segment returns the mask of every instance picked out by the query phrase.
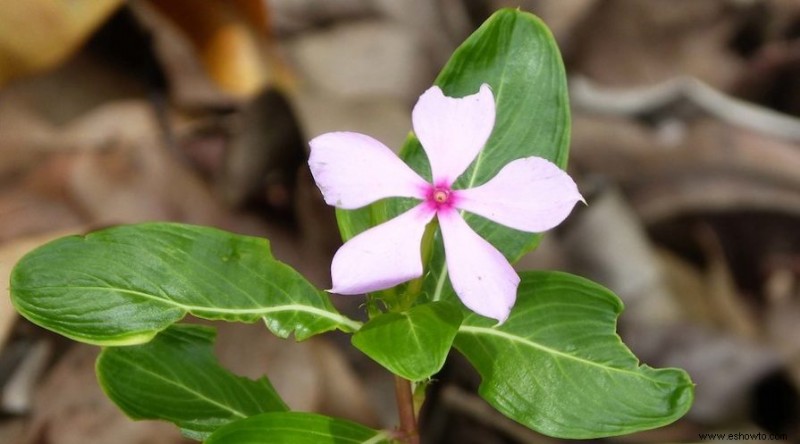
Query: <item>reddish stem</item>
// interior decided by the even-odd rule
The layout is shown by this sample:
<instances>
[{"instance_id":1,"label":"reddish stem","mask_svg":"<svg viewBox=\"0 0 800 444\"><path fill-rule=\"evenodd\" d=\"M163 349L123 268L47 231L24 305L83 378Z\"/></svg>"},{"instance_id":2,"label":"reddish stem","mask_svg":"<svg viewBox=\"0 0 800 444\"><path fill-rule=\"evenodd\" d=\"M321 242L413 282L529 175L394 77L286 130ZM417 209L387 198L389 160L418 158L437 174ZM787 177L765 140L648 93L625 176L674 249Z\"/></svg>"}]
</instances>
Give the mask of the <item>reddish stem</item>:
<instances>
[{"instance_id":1,"label":"reddish stem","mask_svg":"<svg viewBox=\"0 0 800 444\"><path fill-rule=\"evenodd\" d=\"M420 443L414 407L411 385L409 381L399 376L395 376L395 393L400 423L400 431L402 435L401 439L404 444L418 444Z\"/></svg>"}]
</instances>

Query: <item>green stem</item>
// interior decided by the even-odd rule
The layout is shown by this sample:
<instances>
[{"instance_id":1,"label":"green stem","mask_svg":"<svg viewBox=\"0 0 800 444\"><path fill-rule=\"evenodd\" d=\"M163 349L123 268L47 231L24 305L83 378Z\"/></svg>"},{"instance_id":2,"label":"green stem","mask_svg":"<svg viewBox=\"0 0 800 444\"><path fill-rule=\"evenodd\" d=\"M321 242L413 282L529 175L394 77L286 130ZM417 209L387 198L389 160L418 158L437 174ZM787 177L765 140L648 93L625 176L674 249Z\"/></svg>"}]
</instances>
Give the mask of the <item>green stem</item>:
<instances>
[{"instance_id":1,"label":"green stem","mask_svg":"<svg viewBox=\"0 0 800 444\"><path fill-rule=\"evenodd\" d=\"M434 249L434 238L439 222L435 219L426 226L421 242L421 258L424 269L427 269ZM404 311L409 309L414 303L421 292L425 276L424 272L422 276L409 282L402 296L397 307L397 311Z\"/></svg>"}]
</instances>

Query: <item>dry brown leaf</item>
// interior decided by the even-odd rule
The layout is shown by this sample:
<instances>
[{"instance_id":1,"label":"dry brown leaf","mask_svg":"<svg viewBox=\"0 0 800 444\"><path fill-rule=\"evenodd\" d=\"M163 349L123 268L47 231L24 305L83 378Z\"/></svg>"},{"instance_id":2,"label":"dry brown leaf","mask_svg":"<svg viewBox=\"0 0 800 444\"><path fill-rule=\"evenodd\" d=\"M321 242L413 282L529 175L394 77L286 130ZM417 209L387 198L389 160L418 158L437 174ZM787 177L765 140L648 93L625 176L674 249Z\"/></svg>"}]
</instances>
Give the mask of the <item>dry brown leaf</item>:
<instances>
[{"instance_id":1,"label":"dry brown leaf","mask_svg":"<svg viewBox=\"0 0 800 444\"><path fill-rule=\"evenodd\" d=\"M255 379L266 374L279 394L293 410L306 411L315 411L330 415L349 419L373 426L379 425L374 410L369 404L364 386L359 380L340 351L324 338L315 338L301 342L280 339L271 334L262 324L250 325L227 323L215 323L218 333L216 351L223 365L235 373Z\"/></svg>"},{"instance_id":2,"label":"dry brown leaf","mask_svg":"<svg viewBox=\"0 0 800 444\"><path fill-rule=\"evenodd\" d=\"M569 230L564 237L564 245L571 267L577 274L594 280L606 286L619 295L626 307L627 320L655 326L677 323L685 319L685 315L667 286L663 270L642 222L619 190L610 188L588 199L589 205L576 211Z\"/></svg>"},{"instance_id":3,"label":"dry brown leaf","mask_svg":"<svg viewBox=\"0 0 800 444\"><path fill-rule=\"evenodd\" d=\"M63 129L63 140L78 144L84 148L71 157L65 185L67 197L95 224L133 223L148 220L179 220L192 223L218 225L228 215L200 179L177 160L167 148L155 112L149 103L138 101L121 101L99 107Z\"/></svg>"},{"instance_id":4,"label":"dry brown leaf","mask_svg":"<svg viewBox=\"0 0 800 444\"><path fill-rule=\"evenodd\" d=\"M651 129L632 120L605 116L589 116L578 114L573 121L572 162L581 169L607 175L623 186L640 216L649 224L694 211L749 209L771 210L789 214L800 214L800 175L800 156L796 155L797 145L780 139L726 124L706 117L681 125L682 133L673 145L663 143L658 129Z\"/></svg>"},{"instance_id":5,"label":"dry brown leaf","mask_svg":"<svg viewBox=\"0 0 800 444\"><path fill-rule=\"evenodd\" d=\"M700 2L693 0L659 0L643 1L607 0L599 7L595 8L573 36L573 73L581 72L603 84L629 86L655 83L680 75L691 75L722 89L731 84L741 69L741 60L727 47L736 30L738 15L726 5L724 0L709 0Z\"/></svg>"},{"instance_id":6,"label":"dry brown leaf","mask_svg":"<svg viewBox=\"0 0 800 444\"><path fill-rule=\"evenodd\" d=\"M274 89L267 89L244 107L232 133L222 166L218 170L216 188L227 204L237 207L259 195L279 196L283 199L263 199L273 208L288 212L293 202L297 172L306 162L306 143L299 128L290 103L283 95Z\"/></svg>"},{"instance_id":7,"label":"dry brown leaf","mask_svg":"<svg viewBox=\"0 0 800 444\"><path fill-rule=\"evenodd\" d=\"M272 69L277 63L271 56L268 38L268 17L266 7L263 2L251 0L238 0L234 2L215 0L198 2L194 0L152 0L148 3L175 24L189 40L197 52L211 78L224 90L237 96L251 96L262 89L276 77Z\"/></svg>"},{"instance_id":8,"label":"dry brown leaf","mask_svg":"<svg viewBox=\"0 0 800 444\"><path fill-rule=\"evenodd\" d=\"M122 0L24 0L26 1L0 1L0 86L17 77L37 72L51 67L63 61L84 42L86 38L122 4Z\"/></svg>"},{"instance_id":9,"label":"dry brown leaf","mask_svg":"<svg viewBox=\"0 0 800 444\"><path fill-rule=\"evenodd\" d=\"M698 229L696 236L707 260L706 278L708 285L708 297L713 311L719 318L721 323L725 328L741 337L754 340L759 337L760 330L752 307L748 306L742 295L738 292L732 270L726 259L722 245L718 236L709 225L701 225Z\"/></svg>"},{"instance_id":10,"label":"dry brown leaf","mask_svg":"<svg viewBox=\"0 0 800 444\"><path fill-rule=\"evenodd\" d=\"M524 11L530 11L537 15L547 24L557 41L561 52L565 54L569 53L570 47L576 28L580 26L599 4L598 0L545 1L533 0L490 0L493 9L519 7Z\"/></svg>"},{"instance_id":11,"label":"dry brown leaf","mask_svg":"<svg viewBox=\"0 0 800 444\"><path fill-rule=\"evenodd\" d=\"M25 421L20 418L13 418L0 421L0 442L7 443L17 443L21 442L25 433Z\"/></svg>"},{"instance_id":12,"label":"dry brown leaf","mask_svg":"<svg viewBox=\"0 0 800 444\"><path fill-rule=\"evenodd\" d=\"M287 57L291 59L308 89L335 97L340 97L364 103L375 102L374 97L400 99L406 108L413 103L421 92L429 85L434 76L432 66L436 66L425 54L425 41L419 34L400 24L384 20L363 20L356 23L341 23L313 32L305 33L286 42Z\"/></svg>"},{"instance_id":13,"label":"dry brown leaf","mask_svg":"<svg viewBox=\"0 0 800 444\"><path fill-rule=\"evenodd\" d=\"M158 421L133 421L125 416L104 394L96 380L94 366L99 348L82 344L75 344L56 365L42 383L36 395L33 413L28 429L29 433L27 439L18 444L36 444L40 443L57 444L138 444L142 443L155 444L187 444L193 442L181 437L179 429L172 424Z\"/></svg>"},{"instance_id":14,"label":"dry brown leaf","mask_svg":"<svg viewBox=\"0 0 800 444\"><path fill-rule=\"evenodd\" d=\"M41 339L27 346L24 355L9 378L2 387L2 396L0 396L0 403L4 412L18 415L30 413L33 402L34 393L40 379L46 370L53 356L53 343L45 339Z\"/></svg>"},{"instance_id":15,"label":"dry brown leaf","mask_svg":"<svg viewBox=\"0 0 800 444\"><path fill-rule=\"evenodd\" d=\"M374 409L368 400L363 381L359 380L356 376L340 350L329 342L320 339L311 343L311 352L314 358L314 363L319 372L323 382L323 391L319 411L337 417L344 417L372 427L379 427L380 425Z\"/></svg>"},{"instance_id":16,"label":"dry brown leaf","mask_svg":"<svg viewBox=\"0 0 800 444\"><path fill-rule=\"evenodd\" d=\"M689 321L696 324L712 326L719 326L719 314L715 313L707 295L709 290L707 280L701 270L681 257L665 249L657 250L658 258L665 275L666 284L678 302Z\"/></svg>"},{"instance_id":17,"label":"dry brown leaf","mask_svg":"<svg viewBox=\"0 0 800 444\"><path fill-rule=\"evenodd\" d=\"M271 29L270 12L267 6L267 2L263 0L228 0L225 2L234 6L237 10L241 12L243 18L249 22L258 30L266 34L271 34Z\"/></svg>"},{"instance_id":18,"label":"dry brown leaf","mask_svg":"<svg viewBox=\"0 0 800 444\"><path fill-rule=\"evenodd\" d=\"M309 29L323 24L362 19L366 17L376 16L375 0L339 0L335 1L323 0L265 0L269 5L275 32L282 36L301 33Z\"/></svg>"}]
</instances>

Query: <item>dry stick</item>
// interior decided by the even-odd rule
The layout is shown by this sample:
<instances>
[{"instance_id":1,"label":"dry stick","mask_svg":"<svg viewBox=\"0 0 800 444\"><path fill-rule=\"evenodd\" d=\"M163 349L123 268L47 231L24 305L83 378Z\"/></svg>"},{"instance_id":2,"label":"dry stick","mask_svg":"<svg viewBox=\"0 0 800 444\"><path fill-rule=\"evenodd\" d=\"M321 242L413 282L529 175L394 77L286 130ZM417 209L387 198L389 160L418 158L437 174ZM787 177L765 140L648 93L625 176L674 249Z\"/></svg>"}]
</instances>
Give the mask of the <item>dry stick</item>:
<instances>
[{"instance_id":1,"label":"dry stick","mask_svg":"<svg viewBox=\"0 0 800 444\"><path fill-rule=\"evenodd\" d=\"M729 96L695 78L682 76L674 78L653 86L626 89L606 88L599 86L583 76L576 76L570 78L570 98L577 109L593 112L629 116L658 109L681 99L687 99L695 106L721 120L735 125L793 141L800 141L800 119L771 109Z\"/></svg>"},{"instance_id":2,"label":"dry stick","mask_svg":"<svg viewBox=\"0 0 800 444\"><path fill-rule=\"evenodd\" d=\"M395 393L400 423L400 430L402 434L402 442L409 444L419 444L420 442L416 419L414 411L414 406L411 385L409 381L399 376L395 375Z\"/></svg>"}]
</instances>

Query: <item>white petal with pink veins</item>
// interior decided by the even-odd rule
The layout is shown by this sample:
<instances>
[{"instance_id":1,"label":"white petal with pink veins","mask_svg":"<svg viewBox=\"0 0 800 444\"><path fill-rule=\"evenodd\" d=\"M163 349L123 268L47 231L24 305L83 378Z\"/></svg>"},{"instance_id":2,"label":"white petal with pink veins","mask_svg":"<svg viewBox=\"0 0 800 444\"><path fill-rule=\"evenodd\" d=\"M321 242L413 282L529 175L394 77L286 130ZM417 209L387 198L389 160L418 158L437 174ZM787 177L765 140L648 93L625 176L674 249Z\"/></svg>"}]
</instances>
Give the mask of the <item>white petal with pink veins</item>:
<instances>
[{"instance_id":1,"label":"white petal with pink veins","mask_svg":"<svg viewBox=\"0 0 800 444\"><path fill-rule=\"evenodd\" d=\"M560 224L570 213L576 203L583 200L574 181L556 165L542 158L536 157L529 157L512 161L500 170L496 176L483 185L474 188L458 191L459 200L456 205L460 209L474 213L506 226L528 232L543 232Z\"/></svg>"},{"instance_id":2,"label":"white petal with pink veins","mask_svg":"<svg viewBox=\"0 0 800 444\"><path fill-rule=\"evenodd\" d=\"M431 165L434 184L444 180L448 185L455 181L474 160L489 138L495 123L495 103L490 87L483 83L478 93L461 98L446 97L438 86L431 87L419 99L412 112L412 120L414 131L425 151Z\"/></svg>"},{"instance_id":3,"label":"white petal with pink veins","mask_svg":"<svg viewBox=\"0 0 800 444\"><path fill-rule=\"evenodd\" d=\"M421 242L425 227L432 219L435 213L422 204L392 219L362 232L345 243L334 256L331 268L333 285L331 292L350 295L382 290L421 276L423 271L421 252Z\"/></svg>"},{"instance_id":4,"label":"white petal with pink veins","mask_svg":"<svg viewBox=\"0 0 800 444\"><path fill-rule=\"evenodd\" d=\"M502 254L495 248L471 229L456 210L439 212L438 218L443 238L448 274L454 290L464 305L479 314L502 322L506 320L515 301L520 278Z\"/></svg>"},{"instance_id":5,"label":"white petal with pink veins","mask_svg":"<svg viewBox=\"0 0 800 444\"><path fill-rule=\"evenodd\" d=\"M350 132L333 132L318 136L310 142L311 150L309 165L313 176L327 203L338 208L347 209L360 208L383 198L392 197L414 197L422 199L427 182L418 175L382 143L366 135Z\"/></svg>"}]
</instances>

